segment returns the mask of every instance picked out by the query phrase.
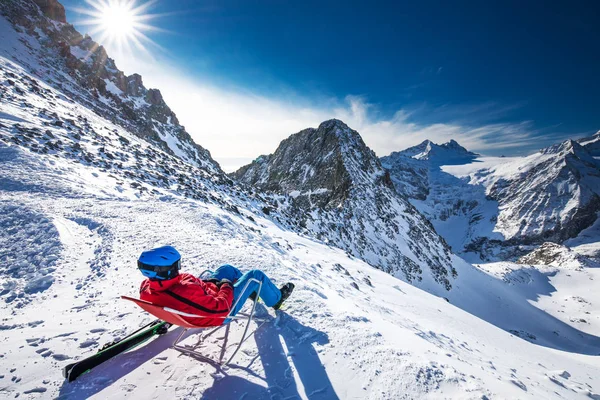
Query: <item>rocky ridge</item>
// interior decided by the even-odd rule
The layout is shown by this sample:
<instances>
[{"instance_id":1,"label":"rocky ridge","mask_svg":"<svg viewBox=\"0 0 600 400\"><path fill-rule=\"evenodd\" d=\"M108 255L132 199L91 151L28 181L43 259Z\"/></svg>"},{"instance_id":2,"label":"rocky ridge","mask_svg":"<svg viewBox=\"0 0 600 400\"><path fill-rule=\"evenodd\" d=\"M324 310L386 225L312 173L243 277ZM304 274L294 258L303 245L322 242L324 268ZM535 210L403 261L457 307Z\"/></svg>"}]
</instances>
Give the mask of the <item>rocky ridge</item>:
<instances>
[{"instance_id":1,"label":"rocky ridge","mask_svg":"<svg viewBox=\"0 0 600 400\"><path fill-rule=\"evenodd\" d=\"M517 263L529 265L543 265L554 266L560 268L574 268L578 269L585 268L596 268L600 267L600 264L591 260L587 257L581 255L571 250L569 247L551 242L545 242L533 251L519 258Z\"/></svg>"},{"instance_id":2,"label":"rocky ridge","mask_svg":"<svg viewBox=\"0 0 600 400\"><path fill-rule=\"evenodd\" d=\"M437 235L429 222L402 196L396 194L388 172L384 169L373 151L366 146L358 133L339 120L324 121L318 128L305 129L284 140L273 154L259 157L252 163L231 174L233 178L247 185L269 193L278 200L280 210L301 225L310 233L339 247L379 268L418 285L424 279L423 286L433 281L447 289L451 288L451 280L456 273L450 263L448 245Z\"/></svg>"},{"instance_id":3,"label":"rocky ridge","mask_svg":"<svg viewBox=\"0 0 600 400\"><path fill-rule=\"evenodd\" d=\"M82 35L71 25L66 22L63 6L55 0L8 0L0 5L0 14L7 18L22 36L19 40L27 47L26 53L7 51L5 55L11 57L21 65L27 67L33 74L108 120L119 125L143 139L156 145L165 151L211 173L223 174L218 164L211 157L208 151L195 143L172 111L167 105L158 89L147 89L143 84L142 77L136 73L128 76L119 70L104 48L87 35Z\"/></svg>"}]
</instances>

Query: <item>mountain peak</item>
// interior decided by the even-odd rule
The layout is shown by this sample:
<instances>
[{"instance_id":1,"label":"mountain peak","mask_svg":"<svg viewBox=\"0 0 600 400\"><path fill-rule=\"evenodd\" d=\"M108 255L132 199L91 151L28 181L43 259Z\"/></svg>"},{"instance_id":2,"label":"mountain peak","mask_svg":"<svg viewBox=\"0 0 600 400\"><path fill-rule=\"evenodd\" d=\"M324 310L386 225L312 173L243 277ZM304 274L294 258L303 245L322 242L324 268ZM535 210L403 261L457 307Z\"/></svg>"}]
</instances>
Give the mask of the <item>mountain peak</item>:
<instances>
[{"instance_id":1,"label":"mountain peak","mask_svg":"<svg viewBox=\"0 0 600 400\"><path fill-rule=\"evenodd\" d=\"M568 139L560 143L555 144L541 150L542 154L557 154L570 153L574 154L580 151L584 151L584 147L572 139Z\"/></svg>"},{"instance_id":2,"label":"mountain peak","mask_svg":"<svg viewBox=\"0 0 600 400\"><path fill-rule=\"evenodd\" d=\"M52 20L57 21L62 23L66 23L66 18L65 9L63 5L56 0L33 0L38 6L41 10L44 15Z\"/></svg>"},{"instance_id":3,"label":"mountain peak","mask_svg":"<svg viewBox=\"0 0 600 400\"><path fill-rule=\"evenodd\" d=\"M443 147L457 149L463 150L466 152L467 150L456 141L453 139L450 140L450 141L443 144L440 146Z\"/></svg>"},{"instance_id":4,"label":"mountain peak","mask_svg":"<svg viewBox=\"0 0 600 400\"><path fill-rule=\"evenodd\" d=\"M248 184L260 186L267 190L288 193L300 190L324 190L329 194L323 197L325 203L337 206L343 202L349 189L360 182L379 183L386 174L373 151L366 146L359 133L350 128L344 122L337 119L331 119L321 123L318 128L308 128L294 134L282 141L274 153L241 168L232 174L233 177Z\"/></svg>"},{"instance_id":5,"label":"mountain peak","mask_svg":"<svg viewBox=\"0 0 600 400\"><path fill-rule=\"evenodd\" d=\"M352 129L344 122L338 119L332 119L324 121L320 124L316 131L317 134L324 135L333 134L340 142L345 144L348 148L359 147L366 147L362 138L358 132Z\"/></svg>"},{"instance_id":6,"label":"mountain peak","mask_svg":"<svg viewBox=\"0 0 600 400\"><path fill-rule=\"evenodd\" d=\"M406 157L433 162L433 163L442 165L447 164L468 163L480 155L469 151L452 138L451 140L440 145L435 143L430 140L425 140L417 145L401 151L392 153L388 158Z\"/></svg>"},{"instance_id":7,"label":"mountain peak","mask_svg":"<svg viewBox=\"0 0 600 400\"><path fill-rule=\"evenodd\" d=\"M326 238L353 255L363 258L375 266L411 281L432 280L446 289L451 289L450 279L456 275L449 260L449 249L425 219L401 196L396 193L388 171L384 169L374 152L366 146L359 133L336 118L321 123L317 129L311 128L303 130L283 140L272 155L259 159L231 174L236 180L256 188L275 193L286 213L294 216L301 226L316 233L321 238ZM428 269L431 274L423 274Z\"/></svg>"},{"instance_id":8,"label":"mountain peak","mask_svg":"<svg viewBox=\"0 0 600 400\"><path fill-rule=\"evenodd\" d=\"M346 124L342 121L338 119L333 118L322 122L319 126L318 129L327 129L336 128L345 129L349 129L348 125Z\"/></svg>"},{"instance_id":9,"label":"mountain peak","mask_svg":"<svg viewBox=\"0 0 600 400\"><path fill-rule=\"evenodd\" d=\"M587 145L583 145L574 140L569 139L561 143L556 144L541 150L541 154L551 155L555 155L559 158L564 158L568 160L578 160L578 162L583 162L589 165L597 165L597 161L594 158L596 148L593 146L597 143L591 143Z\"/></svg>"}]
</instances>

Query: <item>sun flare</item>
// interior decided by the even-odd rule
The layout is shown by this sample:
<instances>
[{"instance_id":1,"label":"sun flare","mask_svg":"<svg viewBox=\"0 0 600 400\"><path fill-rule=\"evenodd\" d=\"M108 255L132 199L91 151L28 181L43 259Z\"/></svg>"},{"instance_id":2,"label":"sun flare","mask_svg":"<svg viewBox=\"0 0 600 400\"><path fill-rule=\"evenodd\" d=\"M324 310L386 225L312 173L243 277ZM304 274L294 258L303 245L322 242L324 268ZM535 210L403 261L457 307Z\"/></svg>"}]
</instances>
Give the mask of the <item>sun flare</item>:
<instances>
[{"instance_id":1,"label":"sun flare","mask_svg":"<svg viewBox=\"0 0 600 400\"><path fill-rule=\"evenodd\" d=\"M135 0L85 0L91 8L83 9L79 8L75 10L90 18L79 22L83 25L88 25L92 27L90 33L93 36L98 35L97 39L100 43L111 47L115 47L120 51L124 50L126 51L131 50L132 46L144 51L146 51L146 45L152 45L157 46L145 33L149 31L158 31L161 30L149 24L150 20L159 16L155 14L148 14L147 10L156 2L152 0L140 4Z\"/></svg>"},{"instance_id":2,"label":"sun flare","mask_svg":"<svg viewBox=\"0 0 600 400\"><path fill-rule=\"evenodd\" d=\"M135 16L132 11L126 4L118 3L110 4L102 11L102 15L99 20L101 28L109 35L117 37L126 37L130 36L135 28L134 26L135 22Z\"/></svg>"}]
</instances>

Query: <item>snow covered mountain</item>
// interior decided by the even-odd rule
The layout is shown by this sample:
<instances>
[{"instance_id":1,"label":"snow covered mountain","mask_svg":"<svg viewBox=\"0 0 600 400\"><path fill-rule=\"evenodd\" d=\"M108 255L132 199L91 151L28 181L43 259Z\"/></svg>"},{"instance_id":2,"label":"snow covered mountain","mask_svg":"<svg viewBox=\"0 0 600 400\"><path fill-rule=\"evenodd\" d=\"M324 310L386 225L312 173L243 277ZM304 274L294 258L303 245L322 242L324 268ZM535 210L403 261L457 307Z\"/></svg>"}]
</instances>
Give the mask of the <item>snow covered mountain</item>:
<instances>
[{"instance_id":1,"label":"snow covered mountain","mask_svg":"<svg viewBox=\"0 0 600 400\"><path fill-rule=\"evenodd\" d=\"M548 240L560 243L576 236L595 222L600 208L600 163L586 150L595 145L598 135L584 141L585 147L574 141L568 141L550 147L528 157L522 158L470 159L460 165L458 155L445 157L449 161L437 160L432 162L422 157L417 160L413 155L416 151L398 152L382 158L382 163L388 170L398 192L409 196L413 205L429 218L440 234L445 238L455 251L463 254L471 253L483 259L505 259L524 250L518 250L518 246L538 244Z\"/></svg>"},{"instance_id":2,"label":"snow covered mountain","mask_svg":"<svg viewBox=\"0 0 600 400\"><path fill-rule=\"evenodd\" d=\"M262 156L252 163L231 174L236 180L264 191L268 191L279 197L280 209L318 238L324 239L379 268L423 287L432 288L433 281L449 290L456 273L450 262L450 252L444 241L437 235L428 221L419 214L404 197L395 193L389 175L373 152L364 143L359 134L339 120L330 120L322 123L317 129L309 128L295 134L283 141L272 155Z\"/></svg>"},{"instance_id":3,"label":"snow covered mountain","mask_svg":"<svg viewBox=\"0 0 600 400\"><path fill-rule=\"evenodd\" d=\"M471 152L457 143L454 139L440 145L434 143L429 140L425 140L420 144L409 148L399 152L395 152L387 157L395 158L399 156L410 157L419 160L426 160L438 165L450 165L454 163L463 164L472 160L479 156L479 154Z\"/></svg>"},{"instance_id":4,"label":"snow covered mountain","mask_svg":"<svg viewBox=\"0 0 600 400\"><path fill-rule=\"evenodd\" d=\"M381 158L381 163L389 172L397 192L408 197L410 202L433 224L437 232L443 237L456 253L463 254L482 237L499 240L503 238L494 231L498 210L497 203L488 197L484 186L472 185L466 180L457 178L441 169L447 163L454 165L470 164L474 170L479 162L476 154L468 151L454 141L440 146L425 140L421 145L399 152L394 152L387 156ZM479 260L478 256L473 260Z\"/></svg>"},{"instance_id":5,"label":"snow covered mountain","mask_svg":"<svg viewBox=\"0 0 600 400\"><path fill-rule=\"evenodd\" d=\"M520 161L491 168L488 175L481 174L473 179L474 184L480 183L488 188L488 194L500 203L500 212L496 229L502 233L507 240L533 241L550 240L560 242L578 235L581 231L594 223L600 210L600 163L592 157L588 151L575 141L569 140L550 147Z\"/></svg>"},{"instance_id":6,"label":"snow covered mountain","mask_svg":"<svg viewBox=\"0 0 600 400\"><path fill-rule=\"evenodd\" d=\"M578 140L578 143L582 145L592 156L596 157L600 157L600 130L596 134L591 137Z\"/></svg>"},{"instance_id":7,"label":"snow covered mountain","mask_svg":"<svg viewBox=\"0 0 600 400\"><path fill-rule=\"evenodd\" d=\"M34 1L7 1L2 3L0 11L13 26L3 21L2 31L6 33L3 39L1 54L6 58L29 70L34 78L43 79L44 83L60 90L64 95L148 142L186 162L213 173L222 171L207 150L196 144L164 101L159 90L144 88L141 75L135 74L127 76L119 70L104 48L87 36L83 36L67 23L64 16L64 9L57 1L38 0ZM33 80L26 91L36 91L38 86ZM15 77L7 76L9 85L13 84ZM39 5L46 14L40 13Z\"/></svg>"}]
</instances>

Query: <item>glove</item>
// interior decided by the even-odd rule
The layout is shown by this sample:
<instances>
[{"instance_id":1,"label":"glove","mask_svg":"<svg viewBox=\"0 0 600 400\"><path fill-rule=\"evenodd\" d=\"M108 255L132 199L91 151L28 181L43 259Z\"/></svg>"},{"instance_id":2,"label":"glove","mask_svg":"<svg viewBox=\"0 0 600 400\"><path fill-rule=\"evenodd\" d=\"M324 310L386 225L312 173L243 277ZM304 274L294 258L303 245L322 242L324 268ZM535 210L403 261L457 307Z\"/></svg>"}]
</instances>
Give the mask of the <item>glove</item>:
<instances>
[{"instance_id":1,"label":"glove","mask_svg":"<svg viewBox=\"0 0 600 400\"><path fill-rule=\"evenodd\" d=\"M226 279L222 279L221 281L217 283L217 285L219 288L223 285L227 285L232 286L232 282L230 280Z\"/></svg>"},{"instance_id":2,"label":"glove","mask_svg":"<svg viewBox=\"0 0 600 400\"><path fill-rule=\"evenodd\" d=\"M220 284L219 283L219 280L215 278L208 278L210 279L205 279L204 282L212 283L216 285Z\"/></svg>"}]
</instances>

